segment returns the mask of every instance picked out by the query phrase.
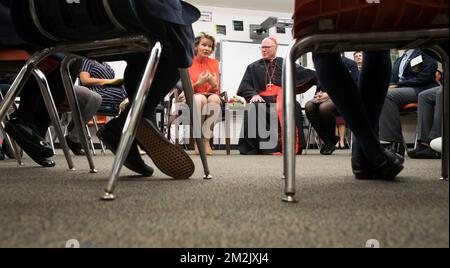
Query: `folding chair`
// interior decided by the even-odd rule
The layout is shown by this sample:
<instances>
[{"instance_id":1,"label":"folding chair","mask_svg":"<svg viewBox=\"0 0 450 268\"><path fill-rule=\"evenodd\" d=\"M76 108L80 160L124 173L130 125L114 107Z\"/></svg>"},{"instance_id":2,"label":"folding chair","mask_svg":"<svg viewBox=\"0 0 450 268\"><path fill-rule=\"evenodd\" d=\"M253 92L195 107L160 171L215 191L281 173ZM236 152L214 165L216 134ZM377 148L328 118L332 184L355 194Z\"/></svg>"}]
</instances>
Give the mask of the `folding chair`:
<instances>
[{"instance_id":1,"label":"folding chair","mask_svg":"<svg viewBox=\"0 0 450 268\"><path fill-rule=\"evenodd\" d=\"M31 42L46 47L34 54L21 70L18 75L0 108L0 120L4 117L8 108L40 61L52 54L62 52L66 55L61 65L61 72L70 107L74 115L75 125L81 137L86 137L86 131L83 127L79 107L73 89L73 85L68 69L76 56L92 57L118 55L132 52L150 52L149 59L128 114L116 154L108 184L101 200L113 200L116 181L127 154L135 137L145 103L161 54L162 46L158 39L162 38L158 30L162 30L159 26L165 26L160 19L149 16L143 17L140 12L144 9L152 13L151 8L145 2L131 0L79 1L75 4L68 1L54 1L50 6L48 1L29 0L17 0L12 2L12 14L16 16L15 21L21 21L16 26L21 29L25 36ZM186 91L187 102L193 112L192 88L187 67L179 67L182 82ZM207 165L204 147L199 146L205 174L203 178L212 178ZM96 172L86 139L81 139L82 145L89 159L91 171ZM145 37L140 34L150 35L154 40ZM193 128L200 129L197 121ZM156 33L148 32L148 28ZM191 10L194 8L186 4ZM180 66L188 64L184 62Z\"/></svg>"},{"instance_id":2,"label":"folding chair","mask_svg":"<svg viewBox=\"0 0 450 268\"><path fill-rule=\"evenodd\" d=\"M286 149L283 168L285 179L283 202L295 202L295 140L295 125L294 116L295 108L294 84L295 78L294 61L307 52L335 52L377 49L429 48L440 56L443 62L443 69L448 71L449 63L447 54L438 44L447 41L449 33L448 24L448 1L440 0L403 0L375 1L355 0L351 1L339 0L335 1L319 0L296 0L295 5L293 34L295 39L289 47L283 69L283 89L284 137ZM445 76L443 98L444 105L443 130L442 178L448 180L448 97L448 76Z\"/></svg>"},{"instance_id":3,"label":"folding chair","mask_svg":"<svg viewBox=\"0 0 450 268\"><path fill-rule=\"evenodd\" d=\"M28 77L32 74L36 79L38 84L45 104L49 113L52 124L59 139L63 138L62 130L61 130L59 117L46 79L43 73L37 68L33 70L29 70ZM31 59L31 55L27 52L20 49L4 48L0 48L0 54L1 70L5 72L16 73L20 70L20 66ZM13 89L16 85L17 77L13 84L12 83L5 97L2 96L2 104L0 108L0 121L2 121L7 114L9 108L13 105L15 100L18 95L13 93ZM74 165L70 155L68 147L64 140L61 144L70 170L74 170ZM6 135L8 143L12 142L11 144L16 158L19 164L22 165L20 155L17 150L17 145L10 140L9 136ZM20 74L18 76L19 79Z\"/></svg>"}]
</instances>

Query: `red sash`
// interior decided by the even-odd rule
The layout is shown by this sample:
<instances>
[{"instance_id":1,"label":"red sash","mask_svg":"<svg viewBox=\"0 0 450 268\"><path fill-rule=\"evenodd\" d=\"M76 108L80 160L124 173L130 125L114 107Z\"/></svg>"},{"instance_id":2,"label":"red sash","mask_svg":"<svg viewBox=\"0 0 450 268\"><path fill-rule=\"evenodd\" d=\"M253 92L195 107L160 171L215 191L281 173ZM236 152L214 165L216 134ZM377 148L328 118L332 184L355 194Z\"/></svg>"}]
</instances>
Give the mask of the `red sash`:
<instances>
[{"instance_id":1,"label":"red sash","mask_svg":"<svg viewBox=\"0 0 450 268\"><path fill-rule=\"evenodd\" d=\"M277 96L276 100L278 116L279 121L281 128L281 134L280 138L282 147L281 152L282 153L274 153L274 155L278 155L283 153L284 147L283 132L282 101L282 89L280 86L271 84L267 84L266 86L266 90L262 92L259 93L260 96L265 96L263 97L272 96ZM299 131L297 127L296 126L296 130L295 151L297 155L299 146L298 142L299 140Z\"/></svg>"}]
</instances>

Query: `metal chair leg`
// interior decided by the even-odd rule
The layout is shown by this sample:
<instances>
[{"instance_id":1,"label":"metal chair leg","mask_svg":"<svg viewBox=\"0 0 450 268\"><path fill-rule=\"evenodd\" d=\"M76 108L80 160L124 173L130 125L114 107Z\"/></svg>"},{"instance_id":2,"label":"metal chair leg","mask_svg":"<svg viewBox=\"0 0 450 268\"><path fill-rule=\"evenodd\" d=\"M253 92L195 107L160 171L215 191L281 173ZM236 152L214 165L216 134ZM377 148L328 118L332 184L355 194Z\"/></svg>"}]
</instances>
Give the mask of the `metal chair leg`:
<instances>
[{"instance_id":1,"label":"metal chair leg","mask_svg":"<svg viewBox=\"0 0 450 268\"><path fill-rule=\"evenodd\" d=\"M38 69L34 69L33 74L38 82L45 105L47 109L53 126L59 140L65 156L70 170L74 170L74 166L69 150L67 143L61 129L60 125L60 121L57 110L54 103L45 75Z\"/></svg>"},{"instance_id":2,"label":"metal chair leg","mask_svg":"<svg viewBox=\"0 0 450 268\"><path fill-rule=\"evenodd\" d=\"M85 126L87 135L87 139L91 148L93 156L96 156L96 152L92 137L92 136L89 129L89 125L87 124L83 125Z\"/></svg>"},{"instance_id":3,"label":"metal chair leg","mask_svg":"<svg viewBox=\"0 0 450 268\"><path fill-rule=\"evenodd\" d=\"M0 124L0 131L4 137L4 141L12 150L15 158L19 165L20 166L24 165L23 164L22 159L20 154L19 149L15 141L12 139L10 137L4 130L4 124L2 121Z\"/></svg>"},{"instance_id":4,"label":"metal chair leg","mask_svg":"<svg viewBox=\"0 0 450 268\"><path fill-rule=\"evenodd\" d=\"M284 158L283 165L285 180L285 196L283 199L284 202L296 202L295 197L295 162L296 158L295 153L295 133L296 129L295 122L295 95L294 91L295 71L295 60L291 54L294 44L294 42L289 46L286 59L283 64L283 75L282 79L283 87L283 122L284 136L283 138L284 142L283 149L284 147L283 158Z\"/></svg>"},{"instance_id":5,"label":"metal chair leg","mask_svg":"<svg viewBox=\"0 0 450 268\"><path fill-rule=\"evenodd\" d=\"M56 153L55 149L54 142L50 127L47 130L47 134L49 138L53 153L54 154Z\"/></svg>"},{"instance_id":6,"label":"metal chair leg","mask_svg":"<svg viewBox=\"0 0 450 268\"><path fill-rule=\"evenodd\" d=\"M308 132L306 140L305 153L305 155L307 155L307 151L309 147L310 143L310 141L312 130L312 126L310 122L308 129Z\"/></svg>"},{"instance_id":7,"label":"metal chair leg","mask_svg":"<svg viewBox=\"0 0 450 268\"><path fill-rule=\"evenodd\" d=\"M70 70L69 70L71 63L76 59L73 57L65 57L62 62L60 68L60 72L69 105L72 112L72 120L74 121L74 125L77 131L80 138L80 142L83 148L90 167L90 172L95 173L97 172L88 143L87 138L87 132L85 127L83 121L81 113L78 102L76 98L72 80L70 76Z\"/></svg>"},{"instance_id":8,"label":"metal chair leg","mask_svg":"<svg viewBox=\"0 0 450 268\"><path fill-rule=\"evenodd\" d=\"M137 91L131 104L129 112L124 126L119 144L116 153L109 181L101 200L114 200L115 197L113 193L117 179L125 159L125 157L128 153L135 138L137 132L138 124L141 118L146 98L149 92L156 70L160 57L162 49L160 43L157 41L152 50L146 67L141 80Z\"/></svg>"},{"instance_id":9,"label":"metal chair leg","mask_svg":"<svg viewBox=\"0 0 450 268\"><path fill-rule=\"evenodd\" d=\"M19 165L19 166L23 165L23 164L19 150L17 143L13 140L10 137L4 130L4 126L5 128L3 121L0 121L1 125L0 126L0 130L4 137L4 142L6 142L12 150L15 158ZM0 100L2 100L3 102L4 97L0 90ZM17 106L16 108L14 104L13 105L12 107L16 110L17 110ZM10 119L8 114L6 114L6 116L8 120Z\"/></svg>"},{"instance_id":10,"label":"metal chair leg","mask_svg":"<svg viewBox=\"0 0 450 268\"><path fill-rule=\"evenodd\" d=\"M191 116L191 120L193 129L193 136L198 147L205 174L203 178L206 179L212 179L209 169L206 157L205 148L202 139L202 134L200 122L200 118L198 118L197 108L193 101L193 91L190 78L189 77L189 73L187 69L180 69L180 74L183 87L185 93L186 101L189 107Z\"/></svg>"},{"instance_id":11,"label":"metal chair leg","mask_svg":"<svg viewBox=\"0 0 450 268\"><path fill-rule=\"evenodd\" d=\"M98 133L99 128L98 127L97 120L97 116L94 116L93 119L92 119L96 130ZM102 154L105 154L106 150L104 145L102 141L100 139L99 142L100 140L101 150ZM94 151L94 155L95 155L95 151L93 150L95 150L93 142L91 142L93 151Z\"/></svg>"},{"instance_id":12,"label":"metal chair leg","mask_svg":"<svg viewBox=\"0 0 450 268\"><path fill-rule=\"evenodd\" d=\"M442 152L441 156L442 160L441 169L441 180L445 180L448 181L449 173L449 127L448 123L449 117L449 79L448 75L443 75L443 93L442 97L443 113L441 122L442 126ZM449 62L449 58L445 51L439 46L435 45L432 49L439 54L442 60L443 70L448 73L449 67L450 67Z\"/></svg>"}]
</instances>

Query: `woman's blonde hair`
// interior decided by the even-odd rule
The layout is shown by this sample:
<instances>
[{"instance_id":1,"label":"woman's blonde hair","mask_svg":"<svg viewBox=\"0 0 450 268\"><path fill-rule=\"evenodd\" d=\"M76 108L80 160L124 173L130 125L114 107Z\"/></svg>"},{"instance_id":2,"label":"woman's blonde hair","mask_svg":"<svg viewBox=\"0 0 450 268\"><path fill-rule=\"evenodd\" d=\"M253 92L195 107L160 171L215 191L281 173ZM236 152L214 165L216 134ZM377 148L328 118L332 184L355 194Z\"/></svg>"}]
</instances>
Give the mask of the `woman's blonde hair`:
<instances>
[{"instance_id":1,"label":"woman's blonde hair","mask_svg":"<svg viewBox=\"0 0 450 268\"><path fill-rule=\"evenodd\" d=\"M195 37L195 48L197 48L202 38L204 38L209 39L212 43L212 51L216 50L215 49L216 44L215 39L213 36L208 34L204 32L201 32L200 34Z\"/></svg>"}]
</instances>

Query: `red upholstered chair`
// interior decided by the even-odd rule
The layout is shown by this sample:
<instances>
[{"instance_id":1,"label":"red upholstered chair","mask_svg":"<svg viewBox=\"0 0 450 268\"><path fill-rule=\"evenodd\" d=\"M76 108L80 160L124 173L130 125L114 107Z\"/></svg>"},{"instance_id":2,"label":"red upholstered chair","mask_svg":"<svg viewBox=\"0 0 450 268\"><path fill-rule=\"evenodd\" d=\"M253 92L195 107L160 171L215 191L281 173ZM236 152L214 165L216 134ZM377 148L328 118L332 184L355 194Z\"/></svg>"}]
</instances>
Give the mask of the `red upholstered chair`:
<instances>
[{"instance_id":1,"label":"red upholstered chair","mask_svg":"<svg viewBox=\"0 0 450 268\"><path fill-rule=\"evenodd\" d=\"M448 11L449 3L445 0L392 0L388 1L362 0L296 0L295 5L293 34L295 39L288 50L284 69L283 102L285 118L284 123L286 147L286 152L284 156L285 195L284 202L295 202L295 140L295 126L294 115L295 111L294 80L294 61L307 52L334 52L379 49L429 48L441 57L444 70L448 71L448 56L442 48L436 44L448 41ZM443 129L442 178L448 180L448 94L448 75L444 83L443 100L444 104Z\"/></svg>"}]
</instances>

